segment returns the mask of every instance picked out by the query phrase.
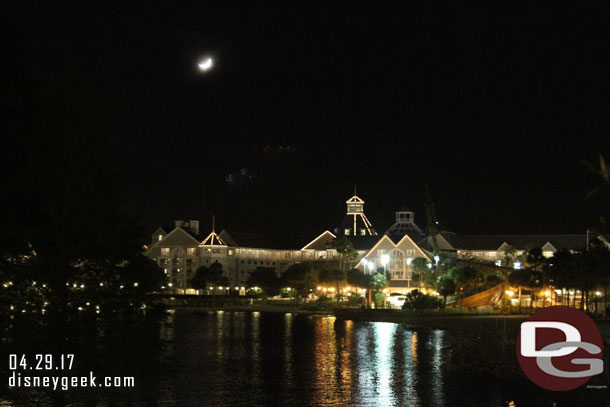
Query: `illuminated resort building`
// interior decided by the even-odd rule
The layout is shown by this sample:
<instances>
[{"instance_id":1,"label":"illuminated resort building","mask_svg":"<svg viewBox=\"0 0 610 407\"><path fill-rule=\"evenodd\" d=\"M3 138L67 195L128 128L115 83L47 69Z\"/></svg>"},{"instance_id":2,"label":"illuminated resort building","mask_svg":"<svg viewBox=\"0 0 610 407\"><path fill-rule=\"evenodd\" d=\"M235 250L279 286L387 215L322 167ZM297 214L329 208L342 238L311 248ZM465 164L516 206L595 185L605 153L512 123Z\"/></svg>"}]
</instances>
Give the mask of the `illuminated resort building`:
<instances>
[{"instance_id":1,"label":"illuminated resort building","mask_svg":"<svg viewBox=\"0 0 610 407\"><path fill-rule=\"evenodd\" d=\"M293 264L306 261L324 261L338 259L338 253L331 245L336 238L348 238L359 255L354 266L368 273L387 271L390 278L389 286L390 291L403 293L418 287L421 281L414 281L415 268L424 266L429 269L438 261L433 254L438 252L438 260L445 265L461 260L481 261L500 266L519 268L521 264L516 258L533 247L540 247L545 257L550 257L560 249L579 250L594 242L610 247L609 237L597 234L551 235L460 235L449 232L438 232L434 239L426 234L414 223L414 213L404 208L396 213L394 222L383 235L378 235L373 226L364 213L364 200L355 195L346 201L347 211L343 221L331 230L326 230L310 241L292 236L275 239L261 234L236 232L224 230L216 234L214 223L208 235L201 235L198 220L176 221L171 228L160 227L153 233L151 242L146 248L145 254L156 262L168 276L171 289L187 293L196 293L190 286L190 281L199 267L208 266L215 262L220 263L232 289L244 287L250 272L259 267L270 267L281 273Z\"/></svg>"},{"instance_id":2,"label":"illuminated resort building","mask_svg":"<svg viewBox=\"0 0 610 407\"><path fill-rule=\"evenodd\" d=\"M199 266L209 266L215 262L220 263L231 288L245 286L249 273L259 267L272 267L279 273L285 271L290 265L304 261L331 260L337 256L336 250L316 243L334 239L334 235L327 231L301 248L291 248L286 239L277 239L282 243L278 243L262 234L223 231L218 234L214 229L205 237L199 234L199 221L195 220L184 221L176 220L173 229L167 233L168 228L158 228L152 236L152 242L145 251L145 255L154 260L168 275L171 289L185 290L186 293L194 293L189 284Z\"/></svg>"}]
</instances>

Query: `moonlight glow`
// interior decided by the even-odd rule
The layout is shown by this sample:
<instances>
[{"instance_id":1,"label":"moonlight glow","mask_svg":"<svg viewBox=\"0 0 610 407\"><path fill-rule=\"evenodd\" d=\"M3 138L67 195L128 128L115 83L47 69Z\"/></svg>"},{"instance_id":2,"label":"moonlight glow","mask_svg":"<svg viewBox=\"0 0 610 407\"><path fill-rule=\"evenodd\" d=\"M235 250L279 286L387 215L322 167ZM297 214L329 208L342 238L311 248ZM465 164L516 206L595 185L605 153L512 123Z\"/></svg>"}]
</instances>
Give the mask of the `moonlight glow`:
<instances>
[{"instance_id":1,"label":"moonlight glow","mask_svg":"<svg viewBox=\"0 0 610 407\"><path fill-rule=\"evenodd\" d=\"M213 64L213 62L212 58L209 57L202 60L198 63L198 67L200 71L208 71L212 68Z\"/></svg>"}]
</instances>

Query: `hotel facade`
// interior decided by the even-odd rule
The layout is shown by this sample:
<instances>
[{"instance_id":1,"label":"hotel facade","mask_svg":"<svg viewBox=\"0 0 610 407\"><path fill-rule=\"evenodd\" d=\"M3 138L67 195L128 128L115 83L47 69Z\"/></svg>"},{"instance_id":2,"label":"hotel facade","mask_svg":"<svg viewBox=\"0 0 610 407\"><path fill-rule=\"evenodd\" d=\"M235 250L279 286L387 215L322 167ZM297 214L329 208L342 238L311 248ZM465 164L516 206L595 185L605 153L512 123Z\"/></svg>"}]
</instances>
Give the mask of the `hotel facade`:
<instances>
[{"instance_id":1,"label":"hotel facade","mask_svg":"<svg viewBox=\"0 0 610 407\"><path fill-rule=\"evenodd\" d=\"M280 245L265 235L223 230L217 234L214 225L207 235L200 234L198 220L176 220L172 227L158 227L152 235L150 244L145 247L144 254L156 262L168 276L169 284L168 290L191 294L196 292L189 284L198 268L217 262L221 264L231 290L244 290L250 272L259 267L270 267L281 273L294 264L307 261L320 261L339 260L339 254L330 245L338 237L346 237L351 241L358 255L354 266L367 273L373 273L381 269L387 270L390 277L390 289L394 292L406 292L418 286L413 280L414 263L416 259L422 259L431 266L435 263L433 239L414 223L414 213L405 208L395 213L395 222L382 235L378 234L364 213L364 200L355 195L346 201L347 209L344 221L331 230L324 231L311 240L301 244L282 239ZM436 245L441 261L450 263L459 260L475 260L497 265L517 268L521 265L516 260L511 264L506 264L506 259L517 257L533 247L540 247L545 258L562 249L577 250L585 247L595 239L609 247L608 236L587 234L561 235L488 235L470 236L441 231L436 236Z\"/></svg>"}]
</instances>

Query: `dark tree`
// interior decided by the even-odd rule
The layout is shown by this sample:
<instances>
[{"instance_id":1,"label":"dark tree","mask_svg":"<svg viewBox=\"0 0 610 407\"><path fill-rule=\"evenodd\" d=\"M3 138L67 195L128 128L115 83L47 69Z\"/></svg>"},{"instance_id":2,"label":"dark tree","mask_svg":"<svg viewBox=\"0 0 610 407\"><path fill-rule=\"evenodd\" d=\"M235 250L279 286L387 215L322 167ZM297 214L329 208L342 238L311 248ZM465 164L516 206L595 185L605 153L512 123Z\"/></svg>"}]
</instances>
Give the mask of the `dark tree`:
<instances>
[{"instance_id":1,"label":"dark tree","mask_svg":"<svg viewBox=\"0 0 610 407\"><path fill-rule=\"evenodd\" d=\"M274 268L264 267L257 267L254 271L250 272L247 281L247 285L251 287L258 286L263 290L265 297L278 295L280 293L281 285L281 281L276 272Z\"/></svg>"},{"instance_id":2,"label":"dark tree","mask_svg":"<svg viewBox=\"0 0 610 407\"><path fill-rule=\"evenodd\" d=\"M295 304L297 304L300 297L308 295L313 288L315 282L312 269L307 263L298 263L292 265L281 275L282 287L289 287L293 290L295 298Z\"/></svg>"},{"instance_id":3,"label":"dark tree","mask_svg":"<svg viewBox=\"0 0 610 407\"><path fill-rule=\"evenodd\" d=\"M444 275L437 278L436 288L437 292L444 298L443 305L445 307L447 300L447 296L455 294L457 286L454 280L448 275Z\"/></svg>"}]
</instances>

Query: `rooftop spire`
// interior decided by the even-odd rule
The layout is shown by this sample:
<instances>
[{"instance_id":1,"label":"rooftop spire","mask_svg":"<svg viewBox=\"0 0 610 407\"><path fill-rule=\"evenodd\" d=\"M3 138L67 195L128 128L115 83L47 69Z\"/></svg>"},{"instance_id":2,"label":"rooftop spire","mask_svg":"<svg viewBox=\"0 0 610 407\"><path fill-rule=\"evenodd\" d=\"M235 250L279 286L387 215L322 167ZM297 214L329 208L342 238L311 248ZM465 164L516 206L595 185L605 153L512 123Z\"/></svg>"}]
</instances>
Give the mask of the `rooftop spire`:
<instances>
[{"instance_id":1,"label":"rooftop spire","mask_svg":"<svg viewBox=\"0 0 610 407\"><path fill-rule=\"evenodd\" d=\"M212 230L210 234L200 243L200 246L204 246L209 245L213 246L216 245L221 245L226 246L226 244L215 231L215 214L213 214L212 219Z\"/></svg>"}]
</instances>

